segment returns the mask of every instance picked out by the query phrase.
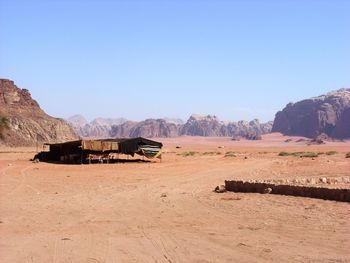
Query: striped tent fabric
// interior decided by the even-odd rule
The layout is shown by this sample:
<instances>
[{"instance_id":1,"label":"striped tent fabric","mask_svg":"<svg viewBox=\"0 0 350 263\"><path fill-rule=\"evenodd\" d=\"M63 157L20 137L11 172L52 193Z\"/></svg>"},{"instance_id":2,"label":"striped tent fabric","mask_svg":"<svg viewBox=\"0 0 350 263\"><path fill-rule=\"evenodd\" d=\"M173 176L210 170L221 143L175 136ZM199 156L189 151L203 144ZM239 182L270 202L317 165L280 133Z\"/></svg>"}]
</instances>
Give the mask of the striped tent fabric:
<instances>
[{"instance_id":1,"label":"striped tent fabric","mask_svg":"<svg viewBox=\"0 0 350 263\"><path fill-rule=\"evenodd\" d=\"M149 145L143 145L139 147L145 157L152 159L153 158L160 158L161 156L161 148L157 146Z\"/></svg>"}]
</instances>

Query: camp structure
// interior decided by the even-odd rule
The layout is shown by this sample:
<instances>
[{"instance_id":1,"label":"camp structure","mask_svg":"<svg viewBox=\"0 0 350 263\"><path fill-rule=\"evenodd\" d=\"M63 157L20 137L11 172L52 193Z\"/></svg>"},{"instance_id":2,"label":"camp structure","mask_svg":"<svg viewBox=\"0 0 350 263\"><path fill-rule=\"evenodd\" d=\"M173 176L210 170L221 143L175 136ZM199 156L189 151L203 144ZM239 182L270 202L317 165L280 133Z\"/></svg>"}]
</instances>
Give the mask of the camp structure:
<instances>
[{"instance_id":1,"label":"camp structure","mask_svg":"<svg viewBox=\"0 0 350 263\"><path fill-rule=\"evenodd\" d=\"M84 163L99 162L101 163L119 160L119 154L122 154L134 156L136 154L150 159L157 158L161 159L161 155L162 143L140 137L136 138L124 139L110 139L88 140L83 139L74 141L70 141L62 143L44 144L49 146L49 151L43 151L37 154L34 158L40 161L62 162L67 163Z\"/></svg>"}]
</instances>

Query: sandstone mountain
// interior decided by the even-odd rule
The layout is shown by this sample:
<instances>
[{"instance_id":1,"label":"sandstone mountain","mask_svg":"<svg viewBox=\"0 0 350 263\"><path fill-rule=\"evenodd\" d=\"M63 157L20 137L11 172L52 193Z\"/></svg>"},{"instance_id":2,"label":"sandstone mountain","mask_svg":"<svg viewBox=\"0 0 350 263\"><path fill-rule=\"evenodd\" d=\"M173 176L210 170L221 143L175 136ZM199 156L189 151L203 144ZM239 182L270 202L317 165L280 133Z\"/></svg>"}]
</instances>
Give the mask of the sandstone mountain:
<instances>
[{"instance_id":1,"label":"sandstone mountain","mask_svg":"<svg viewBox=\"0 0 350 263\"><path fill-rule=\"evenodd\" d=\"M276 114L272 130L274 132L280 132L286 135L298 135L313 138L323 133L332 138L343 139L350 138L350 89L341 89L320 96L300 101L296 103L290 103L281 111Z\"/></svg>"},{"instance_id":2,"label":"sandstone mountain","mask_svg":"<svg viewBox=\"0 0 350 263\"><path fill-rule=\"evenodd\" d=\"M149 119L140 122L126 121L120 124L106 125L88 123L84 121L84 118L75 116L68 119L72 126L79 135L83 137L97 138L118 137L136 137L140 136L145 137L173 137L185 135L192 136L237 136L249 138L257 138L262 134L271 132L272 122L265 123L261 124L257 119L250 122L242 121L225 123L221 121L215 116L210 115L204 116L196 115L192 115L187 121L186 123L182 124L180 119Z\"/></svg>"},{"instance_id":3,"label":"sandstone mountain","mask_svg":"<svg viewBox=\"0 0 350 263\"><path fill-rule=\"evenodd\" d=\"M178 136L178 125L171 123L167 122L163 119L149 119L139 122L133 122L129 121L121 125L117 125L112 127L111 136L114 137L150 137L148 138L155 137L173 137Z\"/></svg>"},{"instance_id":4,"label":"sandstone mountain","mask_svg":"<svg viewBox=\"0 0 350 263\"><path fill-rule=\"evenodd\" d=\"M21 89L16 86L13 81L5 79L0 79L0 117L6 118L8 123L7 128L2 130L2 135L0 139L0 144L11 146L34 146L38 142L58 142L76 139L77 136L69 125L64 120L47 115L40 107L38 103L33 99L27 89Z\"/></svg>"},{"instance_id":5,"label":"sandstone mountain","mask_svg":"<svg viewBox=\"0 0 350 263\"><path fill-rule=\"evenodd\" d=\"M264 123L261 124L257 119L249 122L245 121L231 122L225 123L219 120L216 116L210 115L204 116L196 115L192 115L184 125L179 128L179 135L204 136L237 136L244 137L249 139L254 137L253 134L257 136L271 132L272 122Z\"/></svg>"},{"instance_id":6,"label":"sandstone mountain","mask_svg":"<svg viewBox=\"0 0 350 263\"><path fill-rule=\"evenodd\" d=\"M180 135L202 136L224 136L227 134L223 134L222 127L224 127L224 123L219 120L216 116L210 115L205 116L197 115L196 116L195 114L190 116L190 117L184 125L180 127L179 132Z\"/></svg>"},{"instance_id":7,"label":"sandstone mountain","mask_svg":"<svg viewBox=\"0 0 350 263\"><path fill-rule=\"evenodd\" d=\"M89 138L106 138L111 137L110 133L113 125L118 125L125 123L127 120L123 118L97 118L90 122L89 122L81 115L75 115L70 117L66 120L69 124L70 124L76 133L78 134L82 137Z\"/></svg>"}]
</instances>

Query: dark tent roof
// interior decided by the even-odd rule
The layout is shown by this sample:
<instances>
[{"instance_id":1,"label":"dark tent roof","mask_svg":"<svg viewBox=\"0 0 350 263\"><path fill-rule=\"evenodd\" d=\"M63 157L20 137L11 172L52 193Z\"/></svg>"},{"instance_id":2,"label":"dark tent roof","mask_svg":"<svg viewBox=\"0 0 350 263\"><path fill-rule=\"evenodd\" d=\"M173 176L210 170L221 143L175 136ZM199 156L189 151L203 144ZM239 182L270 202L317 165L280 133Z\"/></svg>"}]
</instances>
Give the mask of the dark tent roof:
<instances>
[{"instance_id":1,"label":"dark tent roof","mask_svg":"<svg viewBox=\"0 0 350 263\"><path fill-rule=\"evenodd\" d=\"M70 141L62 143L48 144L50 147L50 151L62 152L66 152L66 153L70 152L79 151L79 153L82 149L84 151L99 152L118 152L118 140L112 139L111 139L89 140L85 139L83 140Z\"/></svg>"},{"instance_id":2,"label":"dark tent roof","mask_svg":"<svg viewBox=\"0 0 350 263\"><path fill-rule=\"evenodd\" d=\"M136 153L140 151L140 147L146 145L162 148L163 144L162 143L147 139L146 139L142 137L138 137L136 138L126 139L119 142L119 152L121 153L128 154L132 154Z\"/></svg>"},{"instance_id":3,"label":"dark tent roof","mask_svg":"<svg viewBox=\"0 0 350 263\"><path fill-rule=\"evenodd\" d=\"M131 155L137 154L145 156L148 158L160 157L162 152L161 149L163 145L162 143L150 140L140 137L136 138L123 138L91 140L78 140L61 143L47 144L51 147L48 155L51 160L59 160L63 157L66 158L66 157L70 158L73 156L80 156L81 159L90 154L100 154L119 153Z\"/></svg>"}]
</instances>

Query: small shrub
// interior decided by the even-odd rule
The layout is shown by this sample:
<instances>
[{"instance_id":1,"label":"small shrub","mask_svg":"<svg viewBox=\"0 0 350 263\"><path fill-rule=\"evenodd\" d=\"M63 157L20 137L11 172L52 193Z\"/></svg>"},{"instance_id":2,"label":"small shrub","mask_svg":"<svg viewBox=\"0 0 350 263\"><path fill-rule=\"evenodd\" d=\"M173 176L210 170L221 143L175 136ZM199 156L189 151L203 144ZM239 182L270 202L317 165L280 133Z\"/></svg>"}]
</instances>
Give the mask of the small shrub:
<instances>
[{"instance_id":1,"label":"small shrub","mask_svg":"<svg viewBox=\"0 0 350 263\"><path fill-rule=\"evenodd\" d=\"M214 155L215 152L204 152L201 154L205 156L206 155Z\"/></svg>"},{"instance_id":2,"label":"small shrub","mask_svg":"<svg viewBox=\"0 0 350 263\"><path fill-rule=\"evenodd\" d=\"M330 151L326 152L326 155L332 155L337 154L337 151Z\"/></svg>"},{"instance_id":3,"label":"small shrub","mask_svg":"<svg viewBox=\"0 0 350 263\"><path fill-rule=\"evenodd\" d=\"M301 154L300 153L300 157L313 158L318 157L318 153L312 152L306 152Z\"/></svg>"},{"instance_id":4,"label":"small shrub","mask_svg":"<svg viewBox=\"0 0 350 263\"><path fill-rule=\"evenodd\" d=\"M282 151L284 152L280 152L279 155L280 156L288 156L292 155L292 153L286 152Z\"/></svg>"},{"instance_id":5,"label":"small shrub","mask_svg":"<svg viewBox=\"0 0 350 263\"><path fill-rule=\"evenodd\" d=\"M350 152L347 152L345 156L346 158L350 158Z\"/></svg>"}]
</instances>

